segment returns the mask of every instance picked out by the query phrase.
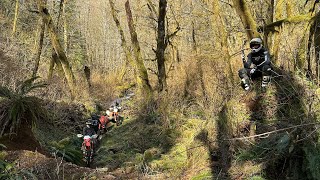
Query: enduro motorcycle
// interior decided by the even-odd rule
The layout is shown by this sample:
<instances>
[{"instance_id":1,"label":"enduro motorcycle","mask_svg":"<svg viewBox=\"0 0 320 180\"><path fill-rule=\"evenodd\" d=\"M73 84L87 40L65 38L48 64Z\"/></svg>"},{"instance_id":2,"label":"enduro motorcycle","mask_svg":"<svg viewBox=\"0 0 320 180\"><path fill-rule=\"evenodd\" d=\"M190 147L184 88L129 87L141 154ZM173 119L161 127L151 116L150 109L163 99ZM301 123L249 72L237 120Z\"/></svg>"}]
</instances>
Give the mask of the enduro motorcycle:
<instances>
[{"instance_id":1,"label":"enduro motorcycle","mask_svg":"<svg viewBox=\"0 0 320 180\"><path fill-rule=\"evenodd\" d=\"M107 124L109 123L109 119L105 116L101 116L99 120L100 121L99 128L100 131L102 135L103 134L107 131Z\"/></svg>"},{"instance_id":2,"label":"enduro motorcycle","mask_svg":"<svg viewBox=\"0 0 320 180\"><path fill-rule=\"evenodd\" d=\"M83 159L88 167L89 167L93 159L94 150L95 146L95 141L98 135L96 134L92 136L85 135L84 137L82 134L77 134L77 137L81 138L83 137L83 141L81 149L83 152Z\"/></svg>"},{"instance_id":3,"label":"enduro motorcycle","mask_svg":"<svg viewBox=\"0 0 320 180\"><path fill-rule=\"evenodd\" d=\"M114 107L113 109L113 113L112 113L117 126L121 125L122 123L122 121L119 115L119 113L121 109L121 107Z\"/></svg>"}]
</instances>

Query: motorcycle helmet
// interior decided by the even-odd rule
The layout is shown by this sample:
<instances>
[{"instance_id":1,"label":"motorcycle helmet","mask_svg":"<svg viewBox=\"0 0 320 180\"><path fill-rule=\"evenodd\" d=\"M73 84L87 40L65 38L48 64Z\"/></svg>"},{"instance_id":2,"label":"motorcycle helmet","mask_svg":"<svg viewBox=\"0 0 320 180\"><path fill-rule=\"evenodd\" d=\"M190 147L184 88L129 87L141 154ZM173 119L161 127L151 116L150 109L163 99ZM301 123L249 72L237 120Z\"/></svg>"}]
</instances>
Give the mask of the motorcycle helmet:
<instances>
[{"instance_id":1,"label":"motorcycle helmet","mask_svg":"<svg viewBox=\"0 0 320 180\"><path fill-rule=\"evenodd\" d=\"M253 38L250 42L250 47L252 51L252 53L255 53L261 50L262 48L262 40L259 38Z\"/></svg>"}]
</instances>

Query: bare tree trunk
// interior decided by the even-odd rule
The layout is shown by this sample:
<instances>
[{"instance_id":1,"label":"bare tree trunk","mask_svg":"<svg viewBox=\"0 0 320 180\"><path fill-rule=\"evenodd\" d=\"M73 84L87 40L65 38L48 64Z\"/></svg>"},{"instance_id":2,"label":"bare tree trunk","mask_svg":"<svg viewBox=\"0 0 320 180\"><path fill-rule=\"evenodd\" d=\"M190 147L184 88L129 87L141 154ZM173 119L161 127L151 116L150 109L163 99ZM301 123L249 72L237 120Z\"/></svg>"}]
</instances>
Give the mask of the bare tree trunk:
<instances>
[{"instance_id":1,"label":"bare tree trunk","mask_svg":"<svg viewBox=\"0 0 320 180\"><path fill-rule=\"evenodd\" d=\"M66 6L67 0L63 0L62 8L63 18L63 27L64 43L64 51L67 55L68 49L68 26L67 19L66 10Z\"/></svg>"},{"instance_id":2,"label":"bare tree trunk","mask_svg":"<svg viewBox=\"0 0 320 180\"><path fill-rule=\"evenodd\" d=\"M33 70L32 77L36 77L39 67L41 54L43 45L44 37L45 27L45 23L43 19L41 18L39 23L38 32L38 38L35 45L36 45L35 49L35 53L34 57L35 65Z\"/></svg>"},{"instance_id":3,"label":"bare tree trunk","mask_svg":"<svg viewBox=\"0 0 320 180\"><path fill-rule=\"evenodd\" d=\"M156 17L157 11L154 5L151 0L147 0L148 2L148 6L151 12L152 17Z\"/></svg>"},{"instance_id":4,"label":"bare tree trunk","mask_svg":"<svg viewBox=\"0 0 320 180\"><path fill-rule=\"evenodd\" d=\"M213 11L214 13L213 18L213 22L217 22L218 30L219 38L220 36L220 41L221 51L223 55L223 61L226 63L227 67L227 73L231 82L231 87L234 85L233 70L231 63L231 59L228 46L228 33L222 16L220 8L219 1L214 1L216 0L213 1Z\"/></svg>"},{"instance_id":5,"label":"bare tree trunk","mask_svg":"<svg viewBox=\"0 0 320 180\"><path fill-rule=\"evenodd\" d=\"M132 55L126 41L123 29L122 28L119 20L118 17L113 0L109 0L110 8L111 6L111 11L113 18L113 19L115 22L120 35L121 41L121 46L123 49L125 53L126 61L126 65L124 66L128 66L129 62L134 69L134 63ZM124 71L121 76L121 78L122 80L126 72L126 69L124 69Z\"/></svg>"},{"instance_id":6,"label":"bare tree trunk","mask_svg":"<svg viewBox=\"0 0 320 180\"><path fill-rule=\"evenodd\" d=\"M37 0L40 13L44 21L47 26L47 28L51 41L51 42L56 54L57 54L60 61L62 65L63 70L68 84L70 89L71 95L71 97L73 100L76 94L76 88L75 90L76 85L74 76L67 58L60 43L51 17L47 9L43 7L42 0Z\"/></svg>"},{"instance_id":7,"label":"bare tree trunk","mask_svg":"<svg viewBox=\"0 0 320 180\"><path fill-rule=\"evenodd\" d=\"M165 0L159 0L159 13L158 20L157 39L157 48L156 53L158 69L158 91L161 92L164 90L167 91L166 73L165 62L165 51L166 47L165 38L166 34L165 33L165 19L166 15L167 1Z\"/></svg>"},{"instance_id":8,"label":"bare tree trunk","mask_svg":"<svg viewBox=\"0 0 320 180\"><path fill-rule=\"evenodd\" d=\"M19 11L19 0L16 0L15 5L15 14L13 22L12 32L12 36L15 34L16 30L17 23L18 19Z\"/></svg>"},{"instance_id":9,"label":"bare tree trunk","mask_svg":"<svg viewBox=\"0 0 320 180\"><path fill-rule=\"evenodd\" d=\"M139 43L137 35L134 24L131 10L129 2L129 0L127 0L125 4L125 6L127 17L128 24L131 37L131 40L133 45L135 57L137 72L137 83L139 87L140 91L140 93L146 95L147 98L151 98L152 94L152 90L149 81L147 70L145 67L143 60Z\"/></svg>"},{"instance_id":10,"label":"bare tree trunk","mask_svg":"<svg viewBox=\"0 0 320 180\"><path fill-rule=\"evenodd\" d=\"M193 19L192 22L192 48L195 53L199 52L198 51L197 42L196 41L195 26Z\"/></svg>"},{"instance_id":11,"label":"bare tree trunk","mask_svg":"<svg viewBox=\"0 0 320 180\"><path fill-rule=\"evenodd\" d=\"M255 21L254 20L249 8L248 7L245 1L246 0L233 0L233 4L235 9L236 9L237 14L239 15L246 32L248 38L251 39L255 37L259 37L259 35L257 31L257 26Z\"/></svg>"},{"instance_id":12,"label":"bare tree trunk","mask_svg":"<svg viewBox=\"0 0 320 180\"><path fill-rule=\"evenodd\" d=\"M313 37L315 33L315 22L313 21L310 25L308 40L307 48L306 51L307 51L306 54L307 67L308 71L310 74L310 75L314 74L312 72L312 66L311 55L310 55L312 48L311 50L313 39Z\"/></svg>"}]
</instances>

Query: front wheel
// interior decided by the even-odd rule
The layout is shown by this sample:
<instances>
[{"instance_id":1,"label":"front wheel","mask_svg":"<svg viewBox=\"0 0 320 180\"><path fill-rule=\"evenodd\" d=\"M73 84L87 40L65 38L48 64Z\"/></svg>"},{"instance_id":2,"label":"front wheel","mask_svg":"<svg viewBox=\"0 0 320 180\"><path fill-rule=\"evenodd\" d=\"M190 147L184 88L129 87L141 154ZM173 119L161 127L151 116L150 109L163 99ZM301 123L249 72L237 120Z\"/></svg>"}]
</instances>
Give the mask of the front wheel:
<instances>
[{"instance_id":1,"label":"front wheel","mask_svg":"<svg viewBox=\"0 0 320 180\"><path fill-rule=\"evenodd\" d=\"M85 162L87 167L90 167L90 165L92 158L92 153L90 149L88 150L86 150L85 155Z\"/></svg>"}]
</instances>

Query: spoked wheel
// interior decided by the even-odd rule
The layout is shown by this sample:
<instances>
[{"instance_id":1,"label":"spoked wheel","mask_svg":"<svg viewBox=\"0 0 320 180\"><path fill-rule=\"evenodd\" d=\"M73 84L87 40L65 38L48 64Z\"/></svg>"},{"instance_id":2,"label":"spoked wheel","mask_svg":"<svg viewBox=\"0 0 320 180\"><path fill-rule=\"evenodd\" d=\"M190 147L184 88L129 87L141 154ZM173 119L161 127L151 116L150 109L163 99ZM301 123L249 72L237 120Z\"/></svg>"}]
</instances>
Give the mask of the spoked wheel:
<instances>
[{"instance_id":1,"label":"spoked wheel","mask_svg":"<svg viewBox=\"0 0 320 180\"><path fill-rule=\"evenodd\" d=\"M92 156L93 154L91 149L86 149L84 155L84 160L87 167L90 167L90 165L92 161Z\"/></svg>"},{"instance_id":2,"label":"spoked wheel","mask_svg":"<svg viewBox=\"0 0 320 180\"><path fill-rule=\"evenodd\" d=\"M122 124L122 121L119 115L116 119L116 125L119 126Z\"/></svg>"}]
</instances>

